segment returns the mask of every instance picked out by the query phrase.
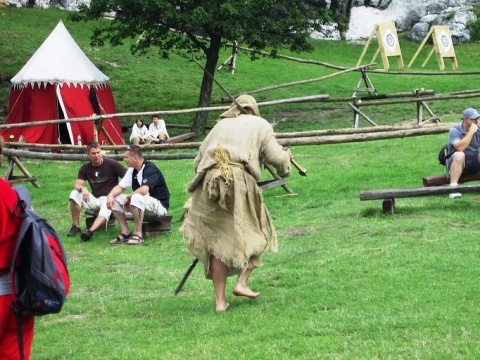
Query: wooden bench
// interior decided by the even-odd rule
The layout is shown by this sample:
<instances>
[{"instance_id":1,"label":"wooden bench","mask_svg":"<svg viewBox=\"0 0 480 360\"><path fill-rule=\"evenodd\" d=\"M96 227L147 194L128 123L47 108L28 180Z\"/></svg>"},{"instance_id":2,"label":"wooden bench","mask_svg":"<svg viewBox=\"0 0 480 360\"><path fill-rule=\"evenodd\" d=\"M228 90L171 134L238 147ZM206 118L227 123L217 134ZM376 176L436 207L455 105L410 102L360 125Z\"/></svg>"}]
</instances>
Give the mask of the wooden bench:
<instances>
[{"instance_id":1,"label":"wooden bench","mask_svg":"<svg viewBox=\"0 0 480 360\"><path fill-rule=\"evenodd\" d=\"M422 178L423 182L423 185L426 187L435 186L439 186L449 184L449 179L447 175L443 174L444 175L427 176ZM463 183L473 181L480 180L480 173L476 173L472 174L462 174L458 182L459 183Z\"/></svg>"},{"instance_id":2,"label":"wooden bench","mask_svg":"<svg viewBox=\"0 0 480 360\"><path fill-rule=\"evenodd\" d=\"M188 132L190 133L183 134L176 136L171 137L165 142L168 143L176 143L193 138L197 135L195 132Z\"/></svg>"},{"instance_id":3,"label":"wooden bench","mask_svg":"<svg viewBox=\"0 0 480 360\"><path fill-rule=\"evenodd\" d=\"M387 213L394 213L395 205L395 198L417 197L430 196L444 194L448 194L454 192L466 193L471 192L480 192L480 185L460 185L453 188L449 186L440 186L416 188L393 189L375 190L366 190L360 192L360 201L375 200L383 200L382 205L383 211Z\"/></svg>"},{"instance_id":4,"label":"wooden bench","mask_svg":"<svg viewBox=\"0 0 480 360\"><path fill-rule=\"evenodd\" d=\"M172 231L172 226L171 224L174 216L167 215L158 217L154 216L145 216L142 225L142 231L145 237L156 236L161 235ZM87 228L91 226L98 215L98 212L93 212L87 209L85 213L88 217L85 219ZM115 219L112 215L106 225L107 229L115 227ZM133 221L133 215L130 213L126 213L127 221Z\"/></svg>"}]
</instances>

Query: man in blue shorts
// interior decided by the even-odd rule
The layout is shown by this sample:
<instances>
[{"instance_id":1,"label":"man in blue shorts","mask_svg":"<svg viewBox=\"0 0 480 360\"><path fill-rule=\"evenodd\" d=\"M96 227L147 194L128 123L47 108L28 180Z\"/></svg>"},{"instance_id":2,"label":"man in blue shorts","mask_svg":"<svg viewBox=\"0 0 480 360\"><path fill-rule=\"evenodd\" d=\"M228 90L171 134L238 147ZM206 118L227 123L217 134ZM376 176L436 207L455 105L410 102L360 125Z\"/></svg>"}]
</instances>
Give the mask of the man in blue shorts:
<instances>
[{"instance_id":1,"label":"man in blue shorts","mask_svg":"<svg viewBox=\"0 0 480 360\"><path fill-rule=\"evenodd\" d=\"M479 156L480 138L480 134L478 125L478 121L480 115L476 109L471 108L467 108L463 113L462 121L458 124L454 126L449 130L448 139L448 152L453 154L446 163L450 178L450 186L457 186L460 177L462 173L476 173L480 172L480 160ZM458 198L462 196L460 192L448 194L450 198Z\"/></svg>"}]
</instances>

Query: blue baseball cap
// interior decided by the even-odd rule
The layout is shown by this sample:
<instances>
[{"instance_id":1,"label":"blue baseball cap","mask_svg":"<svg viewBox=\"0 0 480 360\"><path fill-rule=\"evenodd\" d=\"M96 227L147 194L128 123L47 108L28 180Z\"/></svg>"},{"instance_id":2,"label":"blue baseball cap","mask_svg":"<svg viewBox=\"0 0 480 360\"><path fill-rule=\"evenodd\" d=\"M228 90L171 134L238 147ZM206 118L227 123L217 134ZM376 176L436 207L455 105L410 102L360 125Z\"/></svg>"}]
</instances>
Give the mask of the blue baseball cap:
<instances>
[{"instance_id":1,"label":"blue baseball cap","mask_svg":"<svg viewBox=\"0 0 480 360\"><path fill-rule=\"evenodd\" d=\"M473 119L474 120L480 118L480 115L476 109L472 108L468 108L464 110L463 114L463 118Z\"/></svg>"}]
</instances>

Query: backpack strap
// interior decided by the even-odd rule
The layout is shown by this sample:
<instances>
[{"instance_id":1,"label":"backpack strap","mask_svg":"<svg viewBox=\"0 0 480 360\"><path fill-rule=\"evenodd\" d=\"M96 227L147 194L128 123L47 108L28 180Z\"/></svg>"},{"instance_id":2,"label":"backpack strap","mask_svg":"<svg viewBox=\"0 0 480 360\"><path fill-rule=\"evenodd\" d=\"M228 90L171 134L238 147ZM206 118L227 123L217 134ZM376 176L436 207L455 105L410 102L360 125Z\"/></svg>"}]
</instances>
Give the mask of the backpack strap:
<instances>
[{"instance_id":1,"label":"backpack strap","mask_svg":"<svg viewBox=\"0 0 480 360\"><path fill-rule=\"evenodd\" d=\"M20 201L23 202L22 207L24 209L32 209L31 201L31 197L29 192L27 188L23 186L16 186L12 188L16 191Z\"/></svg>"},{"instance_id":2,"label":"backpack strap","mask_svg":"<svg viewBox=\"0 0 480 360\"><path fill-rule=\"evenodd\" d=\"M17 326L18 350L19 350L20 360L25 360L24 351L23 337L22 320L22 315L18 314L16 314Z\"/></svg>"},{"instance_id":3,"label":"backpack strap","mask_svg":"<svg viewBox=\"0 0 480 360\"><path fill-rule=\"evenodd\" d=\"M31 209L31 198L27 188L23 186L19 186L13 188L16 192L19 198L19 200L15 203L13 211L14 215L20 218L24 216L20 213L24 213L25 209ZM23 339L22 318L22 314L14 312L16 317L17 327L18 350L20 356L20 360L25 360ZM16 277L14 271L14 263L12 260L12 264L10 270L10 287L11 293L15 298L15 283ZM14 260L17 256L18 249L15 249ZM12 306L12 310L15 305L13 302ZM20 229L21 232L26 230Z\"/></svg>"}]
</instances>

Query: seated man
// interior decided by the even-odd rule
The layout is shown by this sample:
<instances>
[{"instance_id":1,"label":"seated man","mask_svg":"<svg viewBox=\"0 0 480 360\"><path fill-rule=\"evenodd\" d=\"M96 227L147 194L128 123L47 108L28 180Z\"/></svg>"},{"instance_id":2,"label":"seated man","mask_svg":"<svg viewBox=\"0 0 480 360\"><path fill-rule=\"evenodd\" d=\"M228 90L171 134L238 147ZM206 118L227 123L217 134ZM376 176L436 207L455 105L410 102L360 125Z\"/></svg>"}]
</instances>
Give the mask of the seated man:
<instances>
[{"instance_id":1,"label":"seated man","mask_svg":"<svg viewBox=\"0 0 480 360\"><path fill-rule=\"evenodd\" d=\"M152 141L156 143L165 143L169 138L169 136L166 127L165 121L162 119L160 119L158 115L153 115L152 118L152 124L150 124L149 129L150 134L152 138Z\"/></svg>"},{"instance_id":2,"label":"seated man","mask_svg":"<svg viewBox=\"0 0 480 360\"><path fill-rule=\"evenodd\" d=\"M86 241L91 239L94 232L109 220L111 212L106 205L107 195L118 183L121 178L125 175L127 169L115 160L104 158L101 153L101 148L98 142L92 142L87 145L87 156L90 162L85 164L80 168L74 185L74 189L71 193L69 203L72 219L72 226L67 236L74 236L82 231L79 226L80 211L82 207L99 213L92 226L81 234L81 240ZM90 184L91 194L85 186L85 180Z\"/></svg>"},{"instance_id":3,"label":"seated man","mask_svg":"<svg viewBox=\"0 0 480 360\"><path fill-rule=\"evenodd\" d=\"M114 239L109 242L112 244L126 243L130 245L136 245L144 242L142 230L142 225L145 214L160 216L166 215L169 205L170 194L163 175L158 167L154 164L148 161L144 160L141 149L138 145L129 145L124 155L124 160L129 167L127 172L118 185L113 188L108 195L107 200L107 207L111 209L121 228L121 233ZM125 213L131 212L135 222L133 234L129 231ZM123 193L126 188L131 188L133 192L123 197L118 195Z\"/></svg>"},{"instance_id":4,"label":"seated man","mask_svg":"<svg viewBox=\"0 0 480 360\"><path fill-rule=\"evenodd\" d=\"M480 135L478 124L478 120L480 116L476 109L471 108L467 108L463 113L462 121L458 124L454 126L449 130L448 141L448 153L454 153L451 157L447 159L446 164L450 177L450 186L457 186L460 177L462 173L475 173L480 172L480 159L479 155ZM457 192L449 194L449 198L458 198L463 195Z\"/></svg>"}]
</instances>

